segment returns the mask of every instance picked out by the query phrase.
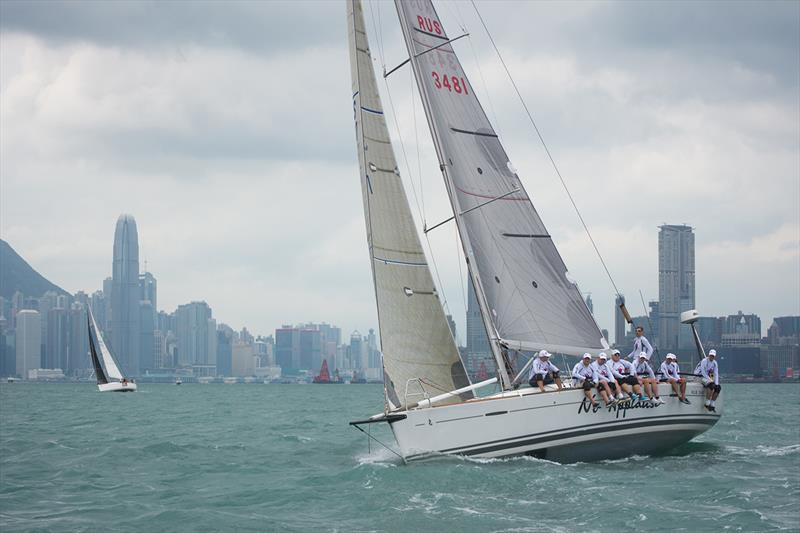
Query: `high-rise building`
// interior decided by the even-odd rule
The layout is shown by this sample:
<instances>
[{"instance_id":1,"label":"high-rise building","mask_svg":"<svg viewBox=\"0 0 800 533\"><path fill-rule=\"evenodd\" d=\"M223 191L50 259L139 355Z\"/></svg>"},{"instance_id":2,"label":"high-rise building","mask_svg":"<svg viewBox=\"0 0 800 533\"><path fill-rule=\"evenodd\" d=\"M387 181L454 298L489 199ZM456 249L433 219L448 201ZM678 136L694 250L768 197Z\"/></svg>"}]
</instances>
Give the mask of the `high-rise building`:
<instances>
[{"instance_id":1,"label":"high-rise building","mask_svg":"<svg viewBox=\"0 0 800 533\"><path fill-rule=\"evenodd\" d=\"M300 329L289 325L284 325L275 331L275 354L277 365L281 367L283 374L295 374L300 367Z\"/></svg>"},{"instance_id":2,"label":"high-rise building","mask_svg":"<svg viewBox=\"0 0 800 533\"><path fill-rule=\"evenodd\" d=\"M139 258L138 235L136 223L132 215L124 214L117 219L114 239L112 273L111 302L111 345L123 374L137 376L140 372L140 335Z\"/></svg>"},{"instance_id":3,"label":"high-rise building","mask_svg":"<svg viewBox=\"0 0 800 533\"><path fill-rule=\"evenodd\" d=\"M147 301L151 303L154 313L157 313L157 281L151 272L145 272L139 275L139 296L140 300Z\"/></svg>"},{"instance_id":4,"label":"high-rise building","mask_svg":"<svg viewBox=\"0 0 800 533\"><path fill-rule=\"evenodd\" d=\"M667 350L675 350L681 348L691 348L694 344L690 327L680 324L680 312L695 308L695 261L694 246L695 238L692 227L685 225L661 225L658 242L659 262L659 310L660 316L659 333L661 348Z\"/></svg>"},{"instance_id":5,"label":"high-rise building","mask_svg":"<svg viewBox=\"0 0 800 533\"><path fill-rule=\"evenodd\" d=\"M796 345L800 344L800 316L785 316L781 317L775 317L768 331L769 344L774 345Z\"/></svg>"},{"instance_id":6,"label":"high-rise building","mask_svg":"<svg viewBox=\"0 0 800 533\"><path fill-rule=\"evenodd\" d=\"M103 280L103 287L102 291L104 296L105 304L105 310L104 319L103 323L98 320L98 324L108 335L110 338L111 322L111 310L112 302L113 282L113 278L108 277Z\"/></svg>"},{"instance_id":7,"label":"high-rise building","mask_svg":"<svg viewBox=\"0 0 800 533\"><path fill-rule=\"evenodd\" d=\"M590 293L588 293L585 300L586 305L592 315L593 315L594 311L593 305L593 301Z\"/></svg>"},{"instance_id":8,"label":"high-rise building","mask_svg":"<svg viewBox=\"0 0 800 533\"><path fill-rule=\"evenodd\" d=\"M46 350L42 359L41 368L54 369L60 369L66 373L69 365L69 317L67 309L57 307L48 311Z\"/></svg>"},{"instance_id":9,"label":"high-rise building","mask_svg":"<svg viewBox=\"0 0 800 533\"><path fill-rule=\"evenodd\" d=\"M88 354L89 348L88 341L87 318L87 310L88 304L84 305L76 302L71 307L69 311L69 339L68 362L67 367L63 369L66 375L74 375L83 371L91 367L90 358Z\"/></svg>"},{"instance_id":10,"label":"high-rise building","mask_svg":"<svg viewBox=\"0 0 800 533\"><path fill-rule=\"evenodd\" d=\"M468 278L468 302L466 320L467 340L466 352L467 356L464 362L467 372L472 375L476 375L482 361L487 368L493 368L494 363L490 361L493 358L486 331L471 278Z\"/></svg>"},{"instance_id":11,"label":"high-rise building","mask_svg":"<svg viewBox=\"0 0 800 533\"><path fill-rule=\"evenodd\" d=\"M364 371L368 367L367 354L366 345L362 336L359 331L354 331L350 337L350 350L349 348L350 364L352 369Z\"/></svg>"},{"instance_id":12,"label":"high-rise building","mask_svg":"<svg viewBox=\"0 0 800 533\"><path fill-rule=\"evenodd\" d=\"M614 313L615 319L615 330L614 328L615 336L614 341L618 347L623 344L625 338L626 320L620 307L625 304L625 298L621 295L617 295L615 302L615 309Z\"/></svg>"},{"instance_id":13,"label":"high-rise building","mask_svg":"<svg viewBox=\"0 0 800 533\"><path fill-rule=\"evenodd\" d=\"M181 367L192 366L196 374L203 375L216 375L216 323L212 317L212 310L205 301L196 301L188 304L180 305L176 311L178 363Z\"/></svg>"},{"instance_id":14,"label":"high-rise building","mask_svg":"<svg viewBox=\"0 0 800 533\"><path fill-rule=\"evenodd\" d=\"M217 375L227 377L232 376L232 356L233 334L233 330L225 324L219 324L217 331Z\"/></svg>"},{"instance_id":15,"label":"high-rise building","mask_svg":"<svg viewBox=\"0 0 800 533\"><path fill-rule=\"evenodd\" d=\"M33 310L20 310L16 316L16 374L23 379L28 379L28 371L41 367L41 349L42 341L40 312Z\"/></svg>"},{"instance_id":16,"label":"high-rise building","mask_svg":"<svg viewBox=\"0 0 800 533\"><path fill-rule=\"evenodd\" d=\"M725 316L722 334L746 334L757 335L760 339L761 333L761 321L759 316L754 314L745 314L740 310L737 314Z\"/></svg>"},{"instance_id":17,"label":"high-rise building","mask_svg":"<svg viewBox=\"0 0 800 533\"><path fill-rule=\"evenodd\" d=\"M139 329L140 335L139 348L140 346L139 361L139 369L142 374L155 369L154 338L156 316L152 305L149 300L140 300L139 305L140 314L139 319L140 328Z\"/></svg>"}]
</instances>

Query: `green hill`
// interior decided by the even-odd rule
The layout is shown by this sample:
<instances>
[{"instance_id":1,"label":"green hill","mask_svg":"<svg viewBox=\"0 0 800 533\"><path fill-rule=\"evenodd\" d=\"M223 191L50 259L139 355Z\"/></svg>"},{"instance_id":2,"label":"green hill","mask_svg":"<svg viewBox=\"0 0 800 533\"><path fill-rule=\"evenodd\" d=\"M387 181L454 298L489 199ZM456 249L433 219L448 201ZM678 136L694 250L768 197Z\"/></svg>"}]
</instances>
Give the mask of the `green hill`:
<instances>
[{"instance_id":1,"label":"green hill","mask_svg":"<svg viewBox=\"0 0 800 533\"><path fill-rule=\"evenodd\" d=\"M48 291L55 291L61 294L69 294L68 292L49 281L32 268L6 241L0 239L0 296L10 299L17 290L26 296L39 297Z\"/></svg>"}]
</instances>

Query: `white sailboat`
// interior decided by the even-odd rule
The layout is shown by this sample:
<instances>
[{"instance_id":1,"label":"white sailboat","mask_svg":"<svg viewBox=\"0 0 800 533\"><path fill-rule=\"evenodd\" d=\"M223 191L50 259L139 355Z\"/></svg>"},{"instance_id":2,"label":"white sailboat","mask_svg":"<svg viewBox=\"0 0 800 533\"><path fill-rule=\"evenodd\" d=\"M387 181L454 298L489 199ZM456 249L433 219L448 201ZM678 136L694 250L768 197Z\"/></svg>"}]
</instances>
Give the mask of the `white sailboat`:
<instances>
[{"instance_id":1,"label":"white sailboat","mask_svg":"<svg viewBox=\"0 0 800 533\"><path fill-rule=\"evenodd\" d=\"M100 392L134 392L138 389L136 383L124 377L115 361L111 352L105 343L94 318L90 308L87 309L88 318L88 331L89 337L90 353L96 376L98 388Z\"/></svg>"},{"instance_id":2,"label":"white sailboat","mask_svg":"<svg viewBox=\"0 0 800 533\"><path fill-rule=\"evenodd\" d=\"M657 452L683 443L714 426L722 412L719 402L716 414L704 411L702 384L689 382L686 395L695 401L688 406L669 396L668 385L660 385L665 404L641 401L597 409L584 399L582 390L568 387L558 392L550 385L544 393L532 388L516 388L507 352L546 350L567 355L595 354L609 348L534 207L473 90L430 0L395 1L400 23L462 245L496 365L497 377L471 385L448 325L417 232L396 163L377 86L360 0L348 0L349 40L356 135L367 235L378 313L386 395L383 413L350 424L389 423L404 461L444 454L496 457L524 454L559 461L591 460ZM477 388L499 384L499 393L480 398L474 395Z\"/></svg>"}]
</instances>

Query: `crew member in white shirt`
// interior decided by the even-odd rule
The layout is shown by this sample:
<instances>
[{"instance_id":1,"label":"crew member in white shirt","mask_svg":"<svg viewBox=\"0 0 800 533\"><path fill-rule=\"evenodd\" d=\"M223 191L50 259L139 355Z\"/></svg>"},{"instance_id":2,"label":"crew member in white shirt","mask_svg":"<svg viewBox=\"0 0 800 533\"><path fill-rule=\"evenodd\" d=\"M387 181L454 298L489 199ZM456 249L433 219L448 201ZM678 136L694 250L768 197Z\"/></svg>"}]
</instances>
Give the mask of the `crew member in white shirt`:
<instances>
[{"instance_id":1,"label":"crew member in white shirt","mask_svg":"<svg viewBox=\"0 0 800 533\"><path fill-rule=\"evenodd\" d=\"M575 386L582 388L586 397L593 407L597 407L599 405L593 398L591 390L596 387L599 380L595 371L591 364L591 354L585 353L582 359L572 369L572 376Z\"/></svg>"},{"instance_id":2,"label":"crew member in white shirt","mask_svg":"<svg viewBox=\"0 0 800 533\"><path fill-rule=\"evenodd\" d=\"M617 384L607 363L607 357L605 353L600 353L595 361L592 362L591 365L597 375L598 380L595 385L603 398L607 406L617 402L614 395L613 390L618 390Z\"/></svg>"},{"instance_id":3,"label":"crew member in white shirt","mask_svg":"<svg viewBox=\"0 0 800 533\"><path fill-rule=\"evenodd\" d=\"M705 408L711 412L715 412L715 402L721 390L719 383L719 377L718 364L716 360L716 350L712 349L704 359L702 359L695 369L694 373L700 375L705 389Z\"/></svg>"},{"instance_id":4,"label":"crew member in white shirt","mask_svg":"<svg viewBox=\"0 0 800 533\"><path fill-rule=\"evenodd\" d=\"M641 352L645 352L649 359L653 353L653 349L649 341L644 335L644 330L643 326L637 326L635 330L636 336L634 343L633 349L626 358L636 363Z\"/></svg>"},{"instance_id":5,"label":"crew member in white shirt","mask_svg":"<svg viewBox=\"0 0 800 533\"><path fill-rule=\"evenodd\" d=\"M659 404L663 403L659 396L658 385L658 381L650 364L646 352L641 352L639 356L638 361L635 367L636 373L646 395L648 394L649 392L649 397L653 399L654 403ZM641 399L643 399L644 400L648 400L647 395Z\"/></svg>"},{"instance_id":6,"label":"crew member in white shirt","mask_svg":"<svg viewBox=\"0 0 800 533\"><path fill-rule=\"evenodd\" d=\"M562 390L562 383L559 375L560 369L549 361L551 354L545 350L541 350L533 362L529 374L529 383L531 387L538 386L541 392L545 392L544 385L555 382L559 390Z\"/></svg>"},{"instance_id":7,"label":"crew member in white shirt","mask_svg":"<svg viewBox=\"0 0 800 533\"><path fill-rule=\"evenodd\" d=\"M612 373L617 382L625 393L629 395L632 401L638 400L641 396L641 391L638 378L636 376L636 371L633 364L627 360L621 359L621 355L620 351L616 349L612 351L612 359L609 363Z\"/></svg>"},{"instance_id":8,"label":"crew member in white shirt","mask_svg":"<svg viewBox=\"0 0 800 533\"><path fill-rule=\"evenodd\" d=\"M667 381L671 386L673 390L678 397L680 402L686 404L692 403L685 397L686 381L680 377L679 368L676 355L672 353L668 353L665 360L660 367L660 372L663 380Z\"/></svg>"}]
</instances>

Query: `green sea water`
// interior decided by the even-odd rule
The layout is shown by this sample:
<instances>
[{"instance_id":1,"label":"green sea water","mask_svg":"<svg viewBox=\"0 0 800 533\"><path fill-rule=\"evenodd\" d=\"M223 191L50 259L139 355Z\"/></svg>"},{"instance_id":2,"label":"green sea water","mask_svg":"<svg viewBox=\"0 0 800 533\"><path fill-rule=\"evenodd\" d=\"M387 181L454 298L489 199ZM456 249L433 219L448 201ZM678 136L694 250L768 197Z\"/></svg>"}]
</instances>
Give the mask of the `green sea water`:
<instances>
[{"instance_id":1,"label":"green sea water","mask_svg":"<svg viewBox=\"0 0 800 533\"><path fill-rule=\"evenodd\" d=\"M386 450L368 445L366 438L346 423L380 411L382 388L376 385L142 385L135 394L100 394L94 385L13 383L0 385L0 531L433 531L747 531L800 530L800 385L724 385L726 414L712 430L666 455L586 464L561 465L531 458L492 460L448 458L406 465ZM393 439L384 426L373 434L389 444Z\"/></svg>"}]
</instances>

